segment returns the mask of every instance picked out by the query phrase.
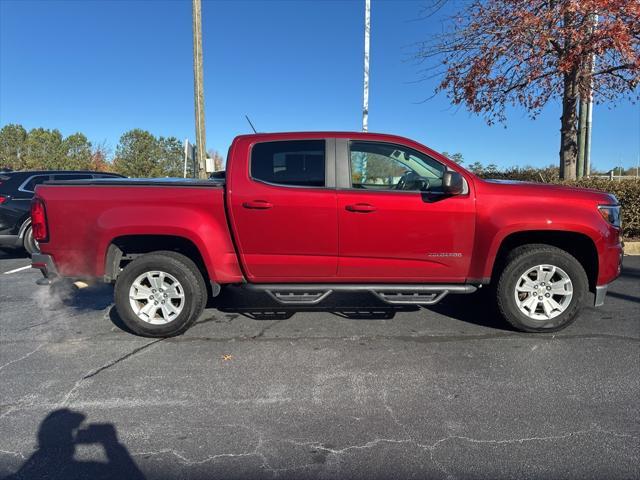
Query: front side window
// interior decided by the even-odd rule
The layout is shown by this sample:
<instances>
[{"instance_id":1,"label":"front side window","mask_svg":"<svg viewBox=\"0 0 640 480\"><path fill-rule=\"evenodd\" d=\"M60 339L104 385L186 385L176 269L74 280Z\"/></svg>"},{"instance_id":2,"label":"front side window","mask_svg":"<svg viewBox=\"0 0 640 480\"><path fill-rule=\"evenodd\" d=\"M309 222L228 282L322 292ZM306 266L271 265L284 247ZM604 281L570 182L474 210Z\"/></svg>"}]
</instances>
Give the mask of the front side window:
<instances>
[{"instance_id":1,"label":"front side window","mask_svg":"<svg viewBox=\"0 0 640 480\"><path fill-rule=\"evenodd\" d=\"M436 192L442 191L442 179L447 167L424 154L409 148L387 143L352 141L350 145L350 155L352 188L379 190L427 191Z\"/></svg>"},{"instance_id":2,"label":"front side window","mask_svg":"<svg viewBox=\"0 0 640 480\"><path fill-rule=\"evenodd\" d=\"M275 184L292 186L315 187L325 187L325 140L297 140L295 141L282 141L258 143L252 148L251 157L250 174L253 179Z\"/></svg>"}]
</instances>

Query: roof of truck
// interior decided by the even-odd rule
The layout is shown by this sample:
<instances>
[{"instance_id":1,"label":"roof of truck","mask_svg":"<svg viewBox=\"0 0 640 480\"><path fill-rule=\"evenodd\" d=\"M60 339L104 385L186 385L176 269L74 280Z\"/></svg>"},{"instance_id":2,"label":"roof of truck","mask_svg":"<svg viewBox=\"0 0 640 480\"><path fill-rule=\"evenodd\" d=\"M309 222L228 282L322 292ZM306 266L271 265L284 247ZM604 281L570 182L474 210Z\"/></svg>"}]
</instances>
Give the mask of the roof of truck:
<instances>
[{"instance_id":1,"label":"roof of truck","mask_svg":"<svg viewBox=\"0 0 640 480\"><path fill-rule=\"evenodd\" d=\"M415 143L414 141L408 138L393 134L370 132L342 131L291 131L289 132L263 132L244 134L238 136L235 138L242 138L253 137L261 139L267 137L301 137L322 138L326 137L347 138L378 138L385 137L399 139L410 142Z\"/></svg>"}]
</instances>

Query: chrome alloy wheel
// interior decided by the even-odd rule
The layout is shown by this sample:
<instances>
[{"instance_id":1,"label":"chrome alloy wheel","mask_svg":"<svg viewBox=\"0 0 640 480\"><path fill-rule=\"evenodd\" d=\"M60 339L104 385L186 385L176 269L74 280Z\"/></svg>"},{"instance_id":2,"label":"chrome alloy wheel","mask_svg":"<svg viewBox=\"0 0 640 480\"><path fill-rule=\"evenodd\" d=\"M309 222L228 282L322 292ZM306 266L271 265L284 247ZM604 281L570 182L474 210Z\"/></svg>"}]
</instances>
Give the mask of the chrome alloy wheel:
<instances>
[{"instance_id":1,"label":"chrome alloy wheel","mask_svg":"<svg viewBox=\"0 0 640 480\"><path fill-rule=\"evenodd\" d=\"M166 324L174 320L183 310L185 303L185 296L183 287L175 277L168 273L160 271L148 271L137 277L130 287L129 296L131 308L138 318L145 322L156 325Z\"/></svg>"},{"instance_id":2,"label":"chrome alloy wheel","mask_svg":"<svg viewBox=\"0 0 640 480\"><path fill-rule=\"evenodd\" d=\"M516 304L521 312L528 317L535 320L548 320L556 317L564 312L570 304L573 296L573 284L568 274L560 268L552 265L542 264L529 269L517 280L514 293Z\"/></svg>"}]
</instances>

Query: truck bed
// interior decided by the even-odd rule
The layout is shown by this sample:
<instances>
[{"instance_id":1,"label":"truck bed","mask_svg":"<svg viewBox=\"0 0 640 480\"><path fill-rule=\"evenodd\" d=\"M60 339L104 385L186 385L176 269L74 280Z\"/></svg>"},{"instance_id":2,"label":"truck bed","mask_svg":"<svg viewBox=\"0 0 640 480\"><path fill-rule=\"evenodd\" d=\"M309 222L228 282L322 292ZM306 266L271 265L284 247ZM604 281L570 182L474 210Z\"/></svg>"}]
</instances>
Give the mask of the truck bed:
<instances>
[{"instance_id":1,"label":"truck bed","mask_svg":"<svg viewBox=\"0 0 640 480\"><path fill-rule=\"evenodd\" d=\"M78 277L101 277L105 275L106 253L110 244L127 235L146 236L151 240L154 235L172 235L190 240L200 253L211 278L221 282L235 282L242 278L236 255L228 228L224 208L224 183L207 180L175 179L101 179L63 182L51 182L38 187L37 195L46 201L47 217L50 233L50 241L41 245L42 253L54 252L61 269L60 274Z\"/></svg>"}]
</instances>

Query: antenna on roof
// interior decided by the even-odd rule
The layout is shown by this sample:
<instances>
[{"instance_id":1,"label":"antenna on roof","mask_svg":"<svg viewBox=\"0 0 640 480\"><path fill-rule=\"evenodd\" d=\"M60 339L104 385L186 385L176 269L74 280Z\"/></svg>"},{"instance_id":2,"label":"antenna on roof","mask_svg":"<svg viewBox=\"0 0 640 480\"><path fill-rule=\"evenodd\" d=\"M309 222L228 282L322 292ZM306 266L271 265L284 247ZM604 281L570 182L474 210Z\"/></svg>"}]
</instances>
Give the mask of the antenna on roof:
<instances>
[{"instance_id":1,"label":"antenna on roof","mask_svg":"<svg viewBox=\"0 0 640 480\"><path fill-rule=\"evenodd\" d=\"M258 133L255 128L253 124L249 118L248 115L245 114L245 117L254 132L255 133L257 134Z\"/></svg>"}]
</instances>

